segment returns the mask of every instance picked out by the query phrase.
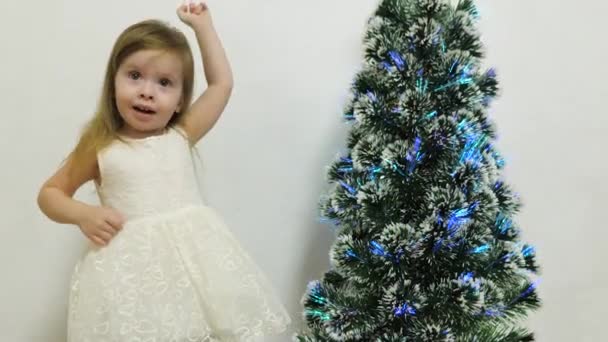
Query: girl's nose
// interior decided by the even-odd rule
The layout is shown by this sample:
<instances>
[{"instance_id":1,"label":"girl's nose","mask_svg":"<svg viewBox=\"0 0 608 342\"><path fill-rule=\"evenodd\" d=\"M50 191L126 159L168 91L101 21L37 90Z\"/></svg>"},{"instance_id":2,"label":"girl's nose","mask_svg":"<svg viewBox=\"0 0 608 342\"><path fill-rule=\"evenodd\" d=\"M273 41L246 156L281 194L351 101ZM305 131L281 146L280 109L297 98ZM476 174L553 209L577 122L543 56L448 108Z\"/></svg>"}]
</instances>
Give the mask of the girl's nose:
<instances>
[{"instance_id":1,"label":"girl's nose","mask_svg":"<svg viewBox=\"0 0 608 342\"><path fill-rule=\"evenodd\" d=\"M153 99L153 95L149 95L145 93L141 93L140 96L140 98L147 99Z\"/></svg>"},{"instance_id":2,"label":"girl's nose","mask_svg":"<svg viewBox=\"0 0 608 342\"><path fill-rule=\"evenodd\" d=\"M154 95L153 94L153 85L150 84L150 82L145 82L142 86L140 92L140 98L149 99L153 99Z\"/></svg>"}]
</instances>

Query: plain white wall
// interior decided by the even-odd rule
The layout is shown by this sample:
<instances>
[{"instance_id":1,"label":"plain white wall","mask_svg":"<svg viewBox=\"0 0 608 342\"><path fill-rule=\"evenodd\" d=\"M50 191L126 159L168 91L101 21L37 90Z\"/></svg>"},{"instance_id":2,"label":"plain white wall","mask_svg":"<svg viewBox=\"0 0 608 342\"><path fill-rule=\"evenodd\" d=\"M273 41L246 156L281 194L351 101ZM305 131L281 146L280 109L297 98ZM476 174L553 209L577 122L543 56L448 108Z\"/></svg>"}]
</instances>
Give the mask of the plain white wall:
<instances>
[{"instance_id":1,"label":"plain white wall","mask_svg":"<svg viewBox=\"0 0 608 342\"><path fill-rule=\"evenodd\" d=\"M326 187L325 168L344 144L345 130L340 114L349 86L361 63L361 37L365 23L378 1L352 0L262 0L209 1L214 19L233 66L236 82L233 97L221 121L199 146L203 159L202 177L207 201L221 212L237 236L269 276L298 325L300 321L300 299L309 280L318 278L327 268L328 250L334 236L318 221L317 202ZM605 106L608 47L604 43L606 3L602 1L511 0L499 1L479 0L483 38L487 48L487 65L496 66L503 91L491 114L501 135L498 144L507 160L507 180L519 191L526 205L519 218L526 240L536 245L543 270L540 292L545 306L529 320L540 341L600 341L604 335L603 322L608 313L607 289L605 212L607 189L604 133L608 127ZM175 16L176 1L60 1L0 3L0 91L2 110L0 194L1 231L0 340L16 342L57 342L65 340L65 315L69 275L85 243L78 228L51 223L38 211L35 200L40 184L51 174L74 143L79 130L95 106L106 62L114 39L127 26L144 18L162 18L184 29L196 49L193 35ZM96 203L93 187L89 184L76 193L79 199ZM203 87L201 67L197 65L199 92ZM289 334L274 340L287 341Z\"/></svg>"}]
</instances>

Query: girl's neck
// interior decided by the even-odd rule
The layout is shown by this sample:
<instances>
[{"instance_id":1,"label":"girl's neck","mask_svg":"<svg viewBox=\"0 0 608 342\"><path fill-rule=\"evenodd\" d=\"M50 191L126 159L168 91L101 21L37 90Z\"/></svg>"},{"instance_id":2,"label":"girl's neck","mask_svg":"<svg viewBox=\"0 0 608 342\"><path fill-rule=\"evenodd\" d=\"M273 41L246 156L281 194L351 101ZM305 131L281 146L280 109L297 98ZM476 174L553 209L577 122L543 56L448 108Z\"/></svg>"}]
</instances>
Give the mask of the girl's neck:
<instances>
[{"instance_id":1,"label":"girl's neck","mask_svg":"<svg viewBox=\"0 0 608 342\"><path fill-rule=\"evenodd\" d=\"M124 127L117 132L122 137L130 139L143 139L155 136L164 135L167 131L167 126L156 130L150 131L141 131L130 129L132 128Z\"/></svg>"}]
</instances>

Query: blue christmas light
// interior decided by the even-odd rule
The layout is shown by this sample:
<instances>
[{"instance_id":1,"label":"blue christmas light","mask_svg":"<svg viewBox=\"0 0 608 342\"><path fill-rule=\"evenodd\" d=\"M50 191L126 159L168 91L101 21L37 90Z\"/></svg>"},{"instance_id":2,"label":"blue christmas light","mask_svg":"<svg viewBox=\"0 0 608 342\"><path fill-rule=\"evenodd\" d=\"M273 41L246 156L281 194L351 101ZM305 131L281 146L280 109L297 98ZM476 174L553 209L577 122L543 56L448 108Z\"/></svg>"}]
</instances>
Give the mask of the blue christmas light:
<instances>
[{"instance_id":1,"label":"blue christmas light","mask_svg":"<svg viewBox=\"0 0 608 342\"><path fill-rule=\"evenodd\" d=\"M319 304L326 304L327 302L327 298L323 295L321 286L319 282L320 281L313 281L308 284L309 294L310 292L310 298L315 302Z\"/></svg>"},{"instance_id":2,"label":"blue christmas light","mask_svg":"<svg viewBox=\"0 0 608 342\"><path fill-rule=\"evenodd\" d=\"M422 94L426 94L429 82L425 79L421 77L417 79L416 84L416 88L418 92Z\"/></svg>"},{"instance_id":3,"label":"blue christmas light","mask_svg":"<svg viewBox=\"0 0 608 342\"><path fill-rule=\"evenodd\" d=\"M473 280L474 274L473 272L468 272L461 275L461 277L462 281L465 282L465 283Z\"/></svg>"},{"instance_id":4,"label":"blue christmas light","mask_svg":"<svg viewBox=\"0 0 608 342\"><path fill-rule=\"evenodd\" d=\"M496 162L497 167L499 168L503 168L505 165L505 161L496 150L492 154L492 155Z\"/></svg>"},{"instance_id":5,"label":"blue christmas light","mask_svg":"<svg viewBox=\"0 0 608 342\"><path fill-rule=\"evenodd\" d=\"M503 214L499 213L496 218L495 225L502 234L505 234L511 227L513 222L507 217Z\"/></svg>"},{"instance_id":6,"label":"blue christmas light","mask_svg":"<svg viewBox=\"0 0 608 342\"><path fill-rule=\"evenodd\" d=\"M488 139L488 138L485 134L471 133L466 135L466 141L465 146L461 154L460 163L469 163L476 167L483 161L483 157L482 152Z\"/></svg>"},{"instance_id":7,"label":"blue christmas light","mask_svg":"<svg viewBox=\"0 0 608 342\"><path fill-rule=\"evenodd\" d=\"M503 315L503 313L501 310L497 309L494 309L490 308L485 310L484 315L488 316L489 317L498 317Z\"/></svg>"},{"instance_id":8,"label":"blue christmas light","mask_svg":"<svg viewBox=\"0 0 608 342\"><path fill-rule=\"evenodd\" d=\"M518 301L519 299L524 298L530 295L538 286L539 281L540 283L540 279L531 284L518 296L512 300L510 304L512 304Z\"/></svg>"},{"instance_id":9,"label":"blue christmas light","mask_svg":"<svg viewBox=\"0 0 608 342\"><path fill-rule=\"evenodd\" d=\"M399 167L394 161L388 159L384 159L386 163L387 162L390 165L392 169L401 175L401 176L406 177L406 175Z\"/></svg>"},{"instance_id":10,"label":"blue christmas light","mask_svg":"<svg viewBox=\"0 0 608 342\"><path fill-rule=\"evenodd\" d=\"M464 223L469 220L473 212L478 206L478 202L474 202L473 204L466 208L456 210L451 213L448 219L447 226L447 230L452 237Z\"/></svg>"},{"instance_id":11,"label":"blue christmas light","mask_svg":"<svg viewBox=\"0 0 608 342\"><path fill-rule=\"evenodd\" d=\"M377 100L377 98L375 94L371 91L367 91L366 95L367 95L369 99L373 102L376 102Z\"/></svg>"},{"instance_id":12,"label":"blue christmas light","mask_svg":"<svg viewBox=\"0 0 608 342\"><path fill-rule=\"evenodd\" d=\"M475 248L470 252L473 254L478 254L483 253L489 250L490 248L490 246L486 244Z\"/></svg>"},{"instance_id":13,"label":"blue christmas light","mask_svg":"<svg viewBox=\"0 0 608 342\"><path fill-rule=\"evenodd\" d=\"M411 36L407 38L409 38L408 50L411 52L417 51L416 50L416 46L414 42L413 41L412 37Z\"/></svg>"},{"instance_id":14,"label":"blue christmas light","mask_svg":"<svg viewBox=\"0 0 608 342\"><path fill-rule=\"evenodd\" d=\"M352 173L354 169L353 167L339 167L337 171L341 173Z\"/></svg>"},{"instance_id":15,"label":"blue christmas light","mask_svg":"<svg viewBox=\"0 0 608 342\"><path fill-rule=\"evenodd\" d=\"M334 219L322 216L320 217L319 218L319 223L328 224L336 226L340 225L341 221L337 220L339 219Z\"/></svg>"},{"instance_id":16,"label":"blue christmas light","mask_svg":"<svg viewBox=\"0 0 608 342\"><path fill-rule=\"evenodd\" d=\"M383 60L380 64L382 68L388 71L391 71L391 67L392 67L388 62L384 61Z\"/></svg>"},{"instance_id":17,"label":"blue christmas light","mask_svg":"<svg viewBox=\"0 0 608 342\"><path fill-rule=\"evenodd\" d=\"M338 208L330 207L327 210L327 212L334 213L339 213L337 214L343 213L346 211L342 208Z\"/></svg>"},{"instance_id":18,"label":"blue christmas light","mask_svg":"<svg viewBox=\"0 0 608 342\"><path fill-rule=\"evenodd\" d=\"M358 255L355 252L350 249L345 252L345 253L348 258L353 259L359 259Z\"/></svg>"},{"instance_id":19,"label":"blue christmas light","mask_svg":"<svg viewBox=\"0 0 608 342\"><path fill-rule=\"evenodd\" d=\"M421 138L417 136L414 142L414 145L411 150L409 150L406 154L406 158L405 158L408 162L408 173L411 174L416 166L421 160L422 156L420 153L421 142Z\"/></svg>"},{"instance_id":20,"label":"blue christmas light","mask_svg":"<svg viewBox=\"0 0 608 342\"><path fill-rule=\"evenodd\" d=\"M449 74L453 74L452 73L454 69L458 64L458 60L454 60L452 63L448 72Z\"/></svg>"},{"instance_id":21,"label":"blue christmas light","mask_svg":"<svg viewBox=\"0 0 608 342\"><path fill-rule=\"evenodd\" d=\"M383 256L390 256L390 254L386 252L384 248L378 243L375 241L371 241L370 244L370 250L374 255Z\"/></svg>"},{"instance_id":22,"label":"blue christmas light","mask_svg":"<svg viewBox=\"0 0 608 342\"><path fill-rule=\"evenodd\" d=\"M471 131L473 128L473 124L471 123L469 123L467 119L462 119L457 126L457 128L460 132L464 132Z\"/></svg>"},{"instance_id":23,"label":"blue christmas light","mask_svg":"<svg viewBox=\"0 0 608 342\"><path fill-rule=\"evenodd\" d=\"M380 173L382 171L382 167L380 166L376 166L368 168L368 171L373 174L376 173Z\"/></svg>"},{"instance_id":24,"label":"blue christmas light","mask_svg":"<svg viewBox=\"0 0 608 342\"><path fill-rule=\"evenodd\" d=\"M397 252L395 256L395 262L397 262L398 263L402 255L405 254L405 250L404 252L403 248L400 248Z\"/></svg>"},{"instance_id":25,"label":"blue christmas light","mask_svg":"<svg viewBox=\"0 0 608 342\"><path fill-rule=\"evenodd\" d=\"M409 315L410 316L415 316L417 312L415 308L409 304L408 303L404 303L393 310L394 315L398 317L404 316L405 317Z\"/></svg>"},{"instance_id":26,"label":"blue christmas light","mask_svg":"<svg viewBox=\"0 0 608 342\"><path fill-rule=\"evenodd\" d=\"M511 258L513 255L513 253L508 253L504 255L500 260L501 261L508 262Z\"/></svg>"},{"instance_id":27,"label":"blue christmas light","mask_svg":"<svg viewBox=\"0 0 608 342\"><path fill-rule=\"evenodd\" d=\"M398 52L394 51L390 51L389 54L390 57L393 62L399 70L404 70L406 63L403 59L399 54Z\"/></svg>"},{"instance_id":28,"label":"blue christmas light","mask_svg":"<svg viewBox=\"0 0 608 342\"><path fill-rule=\"evenodd\" d=\"M341 186L347 190L351 195L355 195L357 192L353 187L349 185L345 182L340 180L339 182Z\"/></svg>"},{"instance_id":29,"label":"blue christmas light","mask_svg":"<svg viewBox=\"0 0 608 342\"><path fill-rule=\"evenodd\" d=\"M436 46L439 42L441 38L441 34L443 30L443 28L439 26L433 37L433 46Z\"/></svg>"},{"instance_id":30,"label":"blue christmas light","mask_svg":"<svg viewBox=\"0 0 608 342\"><path fill-rule=\"evenodd\" d=\"M472 83L473 79L470 76L470 63L463 68L461 73L456 80L451 81L445 84L434 89L434 91L440 91L446 89L455 85L460 85ZM452 63L448 74L452 74L454 68L459 64L457 60Z\"/></svg>"},{"instance_id":31,"label":"blue christmas light","mask_svg":"<svg viewBox=\"0 0 608 342\"><path fill-rule=\"evenodd\" d=\"M540 279L538 279L529 286L519 295L510 302L509 305L510 306L517 302L519 300L528 296L534 291L536 290L540 281ZM508 308L504 306L501 308L505 309Z\"/></svg>"},{"instance_id":32,"label":"blue christmas light","mask_svg":"<svg viewBox=\"0 0 608 342\"><path fill-rule=\"evenodd\" d=\"M317 317L324 321L330 320L331 318L331 316L327 313L323 311L319 310L306 310L306 315L308 316Z\"/></svg>"},{"instance_id":33,"label":"blue christmas light","mask_svg":"<svg viewBox=\"0 0 608 342\"><path fill-rule=\"evenodd\" d=\"M480 17L480 13L478 7L474 5L472 5L471 9L469 11L470 15L475 19L479 19Z\"/></svg>"},{"instance_id":34,"label":"blue christmas light","mask_svg":"<svg viewBox=\"0 0 608 342\"><path fill-rule=\"evenodd\" d=\"M524 257L528 257L534 255L535 253L535 248L532 246L524 246L522 249L522 254Z\"/></svg>"},{"instance_id":35,"label":"blue christmas light","mask_svg":"<svg viewBox=\"0 0 608 342\"><path fill-rule=\"evenodd\" d=\"M368 170L369 174L368 175L368 179L372 181L375 181L378 173L379 174L382 173L383 170L381 166L377 166L373 167L370 167Z\"/></svg>"},{"instance_id":36,"label":"blue christmas light","mask_svg":"<svg viewBox=\"0 0 608 342\"><path fill-rule=\"evenodd\" d=\"M438 252L443 246L443 238L440 238L434 243L433 248L433 252L434 254Z\"/></svg>"},{"instance_id":37,"label":"blue christmas light","mask_svg":"<svg viewBox=\"0 0 608 342\"><path fill-rule=\"evenodd\" d=\"M520 299L520 298L524 298L531 294L537 287L539 282L539 280L537 280L529 286L526 290L522 292L518 298L513 301Z\"/></svg>"},{"instance_id":38,"label":"blue christmas light","mask_svg":"<svg viewBox=\"0 0 608 342\"><path fill-rule=\"evenodd\" d=\"M481 282L479 279L475 279L475 273L470 271L468 272L464 272L460 275L458 279L459 283L460 284L464 286L473 286L471 287L478 291L479 290L481 286Z\"/></svg>"},{"instance_id":39,"label":"blue christmas light","mask_svg":"<svg viewBox=\"0 0 608 342\"><path fill-rule=\"evenodd\" d=\"M471 63L467 63L462 70L459 79L459 83L463 84L464 80L470 80L470 77L472 73L471 67Z\"/></svg>"},{"instance_id":40,"label":"blue christmas light","mask_svg":"<svg viewBox=\"0 0 608 342\"><path fill-rule=\"evenodd\" d=\"M489 106L490 103L492 99L492 97L487 95L485 97L484 95L481 101L482 105L486 107Z\"/></svg>"}]
</instances>

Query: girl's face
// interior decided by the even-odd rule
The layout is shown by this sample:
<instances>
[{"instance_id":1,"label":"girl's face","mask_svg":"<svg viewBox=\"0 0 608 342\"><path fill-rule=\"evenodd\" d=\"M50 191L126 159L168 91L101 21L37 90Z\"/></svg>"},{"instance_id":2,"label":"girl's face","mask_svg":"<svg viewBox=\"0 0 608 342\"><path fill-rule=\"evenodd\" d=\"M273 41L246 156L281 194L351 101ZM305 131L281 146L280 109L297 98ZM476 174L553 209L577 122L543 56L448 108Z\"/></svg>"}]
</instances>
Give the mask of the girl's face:
<instances>
[{"instance_id":1,"label":"girl's face","mask_svg":"<svg viewBox=\"0 0 608 342\"><path fill-rule=\"evenodd\" d=\"M140 138L161 133L175 112L179 112L181 108L182 94L183 69L181 61L175 53L158 50L141 50L128 56L119 67L115 76L115 99L117 108L125 123L120 132L135 138Z\"/></svg>"}]
</instances>

